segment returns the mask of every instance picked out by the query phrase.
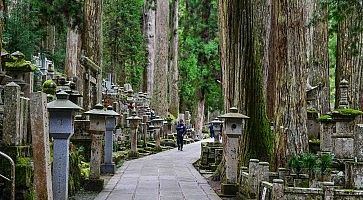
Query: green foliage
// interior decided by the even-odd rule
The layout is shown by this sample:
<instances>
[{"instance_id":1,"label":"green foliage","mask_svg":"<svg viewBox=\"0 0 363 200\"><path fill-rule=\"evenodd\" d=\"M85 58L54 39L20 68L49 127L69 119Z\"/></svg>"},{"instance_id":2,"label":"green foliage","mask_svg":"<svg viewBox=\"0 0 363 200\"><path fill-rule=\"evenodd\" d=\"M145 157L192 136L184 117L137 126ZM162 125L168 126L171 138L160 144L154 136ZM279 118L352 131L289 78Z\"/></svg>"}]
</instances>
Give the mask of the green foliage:
<instances>
[{"instance_id":1,"label":"green foliage","mask_svg":"<svg viewBox=\"0 0 363 200\"><path fill-rule=\"evenodd\" d=\"M304 167L305 168L309 171L310 177L317 168L318 166L318 159L315 154L310 153L306 153L302 155L303 168Z\"/></svg>"},{"instance_id":2,"label":"green foliage","mask_svg":"<svg viewBox=\"0 0 363 200\"><path fill-rule=\"evenodd\" d=\"M318 166L320 169L320 171L322 175L326 174L327 170L332 166L333 159L333 155L328 153L322 153L324 154L320 154L318 162Z\"/></svg>"},{"instance_id":3,"label":"green foliage","mask_svg":"<svg viewBox=\"0 0 363 200\"><path fill-rule=\"evenodd\" d=\"M179 71L181 79L179 87L180 87L181 108L185 110L189 110L195 113L196 102L198 102L198 93L202 93L205 94L206 100L206 107L210 110L223 110L223 105L222 92L220 82L221 71L219 61L219 53L218 48L219 46L217 33L218 31L217 24L217 12L216 1L212 0L210 10L206 9L210 6L203 5L203 1L188 1L188 7L186 7L186 1L180 1L180 36L179 47ZM208 19L204 18L209 15Z\"/></svg>"},{"instance_id":4,"label":"green foliage","mask_svg":"<svg viewBox=\"0 0 363 200\"><path fill-rule=\"evenodd\" d=\"M40 28L40 21L37 16L37 12L33 8L29 6L32 0L24 0L22 1L11 1L13 6L11 11L7 17L6 15L6 22L4 32L3 34L4 48L10 51L10 52L21 51L25 54L26 59L30 60L32 55L36 52L39 48L40 41L44 34L44 29ZM6 1L7 6L10 4L10 0Z\"/></svg>"},{"instance_id":5,"label":"green foliage","mask_svg":"<svg viewBox=\"0 0 363 200\"><path fill-rule=\"evenodd\" d=\"M104 3L103 24L104 58L103 62L104 64L104 73L115 73L116 77L118 77L118 83L122 84L126 82L131 83L135 91L140 90L143 83L143 71L146 64L146 57L144 39L143 34L141 29L143 1L141 0L105 0Z\"/></svg>"},{"instance_id":6,"label":"green foliage","mask_svg":"<svg viewBox=\"0 0 363 200\"><path fill-rule=\"evenodd\" d=\"M293 169L296 174L299 175L301 172L303 168L303 163L301 155L294 155L289 159L288 164L288 166L292 169Z\"/></svg>"}]
</instances>

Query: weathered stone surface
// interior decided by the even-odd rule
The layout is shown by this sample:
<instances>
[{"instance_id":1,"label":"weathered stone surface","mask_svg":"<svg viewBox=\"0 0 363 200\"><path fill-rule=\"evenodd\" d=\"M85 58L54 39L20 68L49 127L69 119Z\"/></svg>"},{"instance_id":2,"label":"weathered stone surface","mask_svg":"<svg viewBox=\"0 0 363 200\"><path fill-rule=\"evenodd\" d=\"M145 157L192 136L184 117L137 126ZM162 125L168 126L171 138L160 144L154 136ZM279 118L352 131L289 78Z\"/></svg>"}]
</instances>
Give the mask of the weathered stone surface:
<instances>
[{"instance_id":1,"label":"weathered stone surface","mask_svg":"<svg viewBox=\"0 0 363 200\"><path fill-rule=\"evenodd\" d=\"M107 117L106 120L106 129L105 136L104 155L104 162L101 166L101 172L104 173L114 173L115 171L115 165L112 160L113 144L113 132L116 125L116 118L114 117Z\"/></svg>"},{"instance_id":2,"label":"weathered stone surface","mask_svg":"<svg viewBox=\"0 0 363 200\"><path fill-rule=\"evenodd\" d=\"M333 138L333 142L334 144L333 149L333 153L334 153L336 158L353 158L354 154L353 143L354 143L354 139L352 138Z\"/></svg>"},{"instance_id":3,"label":"weathered stone surface","mask_svg":"<svg viewBox=\"0 0 363 200\"><path fill-rule=\"evenodd\" d=\"M352 134L354 129L354 123L353 119L350 121L337 121L336 124L336 133L333 135L338 136L344 136L348 134Z\"/></svg>"},{"instance_id":4,"label":"weathered stone surface","mask_svg":"<svg viewBox=\"0 0 363 200\"><path fill-rule=\"evenodd\" d=\"M13 82L11 82L5 86L4 93L4 109L3 132L3 140L4 144L9 145L19 145L21 141L20 134L20 86Z\"/></svg>"},{"instance_id":5,"label":"weathered stone surface","mask_svg":"<svg viewBox=\"0 0 363 200\"><path fill-rule=\"evenodd\" d=\"M320 147L321 151L332 151L333 145L332 139L331 137L335 131L335 123L323 123L321 124L320 137Z\"/></svg>"},{"instance_id":6,"label":"weathered stone surface","mask_svg":"<svg viewBox=\"0 0 363 200\"><path fill-rule=\"evenodd\" d=\"M57 200L64 200L68 199L68 188L69 166L69 140L67 139L54 139L53 146L54 151L53 152L53 171L52 182L53 198Z\"/></svg>"},{"instance_id":7,"label":"weathered stone surface","mask_svg":"<svg viewBox=\"0 0 363 200\"><path fill-rule=\"evenodd\" d=\"M49 147L49 138L48 115L46 106L47 104L47 98L45 93L37 92L39 93L33 93L31 97L30 111L32 114L31 122L32 138L33 161L34 165L34 182L36 199L40 199L49 200L53 199L52 187L51 176L50 148Z\"/></svg>"},{"instance_id":8,"label":"weathered stone surface","mask_svg":"<svg viewBox=\"0 0 363 200\"><path fill-rule=\"evenodd\" d=\"M225 161L226 175L226 179L227 183L237 183L238 165L238 160L239 142L239 138L237 137L228 137L227 135L225 143L225 149L224 156L226 163Z\"/></svg>"},{"instance_id":9,"label":"weathered stone surface","mask_svg":"<svg viewBox=\"0 0 363 200\"><path fill-rule=\"evenodd\" d=\"M363 124L359 124L355 126L354 137L354 155L357 159L359 161L363 161Z\"/></svg>"},{"instance_id":10,"label":"weathered stone surface","mask_svg":"<svg viewBox=\"0 0 363 200\"><path fill-rule=\"evenodd\" d=\"M249 164L249 181L248 179L249 184L250 192L252 196L252 198L256 196L258 192L257 189L258 191L258 166L259 160L257 159L250 159Z\"/></svg>"},{"instance_id":11,"label":"weathered stone surface","mask_svg":"<svg viewBox=\"0 0 363 200\"><path fill-rule=\"evenodd\" d=\"M359 190L363 189L363 162L346 162L345 165L346 170L345 168L346 179L345 177L346 186L356 189L360 189Z\"/></svg>"},{"instance_id":12,"label":"weathered stone surface","mask_svg":"<svg viewBox=\"0 0 363 200\"><path fill-rule=\"evenodd\" d=\"M284 183L282 179L274 179L273 181L272 196L272 200L279 200L284 199Z\"/></svg>"},{"instance_id":13,"label":"weathered stone surface","mask_svg":"<svg viewBox=\"0 0 363 200\"><path fill-rule=\"evenodd\" d=\"M100 177L100 169L102 153L102 144L103 132L96 131L92 131L91 137L92 141L91 146L91 150L90 169L90 179L99 179Z\"/></svg>"}]
</instances>

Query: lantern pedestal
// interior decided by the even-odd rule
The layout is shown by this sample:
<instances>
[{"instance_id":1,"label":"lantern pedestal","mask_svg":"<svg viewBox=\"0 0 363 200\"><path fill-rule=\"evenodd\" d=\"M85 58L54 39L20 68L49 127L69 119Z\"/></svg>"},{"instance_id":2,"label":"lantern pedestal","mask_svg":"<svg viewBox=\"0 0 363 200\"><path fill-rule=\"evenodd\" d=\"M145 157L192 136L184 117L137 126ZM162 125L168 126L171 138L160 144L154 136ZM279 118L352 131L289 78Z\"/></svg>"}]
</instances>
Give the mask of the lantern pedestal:
<instances>
[{"instance_id":1,"label":"lantern pedestal","mask_svg":"<svg viewBox=\"0 0 363 200\"><path fill-rule=\"evenodd\" d=\"M104 174L114 174L116 170L116 167L112 160L113 142L113 129L109 130L108 131L106 126L105 141L104 149L105 147L104 154L104 162L105 163L101 164L101 173Z\"/></svg>"},{"instance_id":2,"label":"lantern pedestal","mask_svg":"<svg viewBox=\"0 0 363 200\"><path fill-rule=\"evenodd\" d=\"M116 124L116 118L114 117L106 117L106 129L105 136L104 155L104 162L101 166L101 173L104 174L114 174L116 169L115 165L112 160L113 144L113 131Z\"/></svg>"},{"instance_id":3,"label":"lantern pedestal","mask_svg":"<svg viewBox=\"0 0 363 200\"><path fill-rule=\"evenodd\" d=\"M222 193L228 195L235 195L237 191L238 163L239 140L243 133L244 124L245 120L250 118L246 116L239 113L237 107L230 108L230 112L219 117L224 119L224 129L225 135L223 143L224 143L223 148L224 146L223 156L225 159L225 167L226 171L225 173L226 177L222 184Z\"/></svg>"},{"instance_id":4,"label":"lantern pedestal","mask_svg":"<svg viewBox=\"0 0 363 200\"><path fill-rule=\"evenodd\" d=\"M92 143L91 144L91 149L90 170L90 175L89 180L86 181L85 189L89 191L102 191L103 187L104 180L100 178L101 155L102 151L102 146L103 132L99 131L92 131L91 134Z\"/></svg>"}]
</instances>

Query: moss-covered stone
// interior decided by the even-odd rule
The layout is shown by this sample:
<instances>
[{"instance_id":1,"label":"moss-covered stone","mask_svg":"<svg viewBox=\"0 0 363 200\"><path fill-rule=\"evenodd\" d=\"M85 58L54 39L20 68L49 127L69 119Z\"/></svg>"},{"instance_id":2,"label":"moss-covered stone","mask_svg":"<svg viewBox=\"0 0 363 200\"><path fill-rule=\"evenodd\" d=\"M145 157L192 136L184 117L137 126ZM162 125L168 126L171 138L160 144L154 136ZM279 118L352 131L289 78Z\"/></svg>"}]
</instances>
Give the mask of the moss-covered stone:
<instances>
[{"instance_id":1,"label":"moss-covered stone","mask_svg":"<svg viewBox=\"0 0 363 200\"><path fill-rule=\"evenodd\" d=\"M42 91L47 94L55 95L56 91L56 87L57 87L56 83L52 80L47 80L43 83L42 87Z\"/></svg>"}]
</instances>

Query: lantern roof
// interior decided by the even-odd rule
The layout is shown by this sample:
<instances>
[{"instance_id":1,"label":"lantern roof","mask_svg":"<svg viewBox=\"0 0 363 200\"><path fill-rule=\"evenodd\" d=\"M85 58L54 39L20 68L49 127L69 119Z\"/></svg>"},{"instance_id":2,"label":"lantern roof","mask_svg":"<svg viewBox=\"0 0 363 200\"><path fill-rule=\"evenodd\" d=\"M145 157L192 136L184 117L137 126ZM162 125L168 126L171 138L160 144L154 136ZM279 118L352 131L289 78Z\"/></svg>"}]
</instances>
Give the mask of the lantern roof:
<instances>
[{"instance_id":1,"label":"lantern roof","mask_svg":"<svg viewBox=\"0 0 363 200\"><path fill-rule=\"evenodd\" d=\"M127 120L139 120L143 119L139 117L137 115L136 109L133 109L132 111L132 115L129 117L125 119Z\"/></svg>"},{"instance_id":2,"label":"lantern roof","mask_svg":"<svg viewBox=\"0 0 363 200\"><path fill-rule=\"evenodd\" d=\"M107 111L104 108L102 104L99 103L95 105L92 110L90 110L84 113L84 114L89 115L102 115L107 116L109 115Z\"/></svg>"},{"instance_id":3,"label":"lantern roof","mask_svg":"<svg viewBox=\"0 0 363 200\"><path fill-rule=\"evenodd\" d=\"M224 122L222 121L221 121L217 118L213 119L215 120L210 121L211 124L221 124Z\"/></svg>"},{"instance_id":4,"label":"lantern roof","mask_svg":"<svg viewBox=\"0 0 363 200\"><path fill-rule=\"evenodd\" d=\"M70 95L63 91L61 91L56 94L57 99L47 104L47 108L49 111L54 110L72 110L76 111L83 110L81 107L75 104L68 99Z\"/></svg>"},{"instance_id":5,"label":"lantern roof","mask_svg":"<svg viewBox=\"0 0 363 200\"><path fill-rule=\"evenodd\" d=\"M231 112L222 115L220 116L219 117L219 118L223 118L225 119L229 118L242 119L247 119L251 118L247 116L240 113L238 113L238 109L236 107L232 107L228 110Z\"/></svg>"}]
</instances>

